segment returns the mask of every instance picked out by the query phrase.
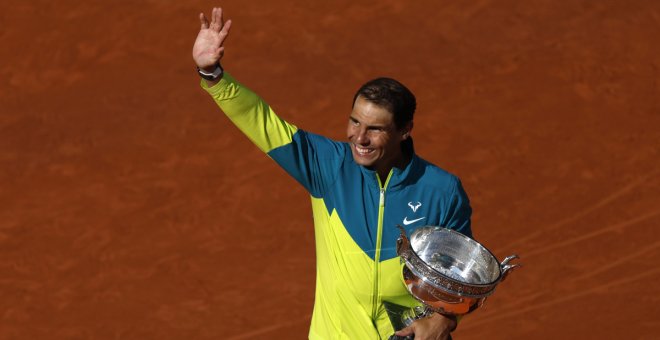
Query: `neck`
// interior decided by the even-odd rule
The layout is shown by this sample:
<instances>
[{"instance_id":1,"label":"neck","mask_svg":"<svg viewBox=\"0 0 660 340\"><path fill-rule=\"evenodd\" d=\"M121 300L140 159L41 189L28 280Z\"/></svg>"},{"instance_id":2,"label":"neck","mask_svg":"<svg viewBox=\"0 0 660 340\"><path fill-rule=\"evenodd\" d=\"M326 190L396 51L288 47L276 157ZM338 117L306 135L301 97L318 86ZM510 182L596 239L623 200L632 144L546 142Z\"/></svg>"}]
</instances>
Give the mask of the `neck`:
<instances>
[{"instance_id":1,"label":"neck","mask_svg":"<svg viewBox=\"0 0 660 340\"><path fill-rule=\"evenodd\" d=\"M411 160L413 155L407 155L405 154L400 157L392 164L390 166L384 167L380 169L375 169L376 173L377 173L382 185L384 185L390 172L393 168L397 168L400 170L404 170Z\"/></svg>"},{"instance_id":2,"label":"neck","mask_svg":"<svg viewBox=\"0 0 660 340\"><path fill-rule=\"evenodd\" d=\"M381 170L376 172L380 180L381 185L383 185L384 186L387 180L387 178L391 170L391 168L390 167L387 171Z\"/></svg>"},{"instance_id":3,"label":"neck","mask_svg":"<svg viewBox=\"0 0 660 340\"><path fill-rule=\"evenodd\" d=\"M410 163L413 157L414 152L414 148L412 138L409 138L401 143L401 154L397 156L391 164L380 169L371 169L376 171L382 185L384 185L390 172L393 168L397 168L401 170L404 170L406 166Z\"/></svg>"}]
</instances>

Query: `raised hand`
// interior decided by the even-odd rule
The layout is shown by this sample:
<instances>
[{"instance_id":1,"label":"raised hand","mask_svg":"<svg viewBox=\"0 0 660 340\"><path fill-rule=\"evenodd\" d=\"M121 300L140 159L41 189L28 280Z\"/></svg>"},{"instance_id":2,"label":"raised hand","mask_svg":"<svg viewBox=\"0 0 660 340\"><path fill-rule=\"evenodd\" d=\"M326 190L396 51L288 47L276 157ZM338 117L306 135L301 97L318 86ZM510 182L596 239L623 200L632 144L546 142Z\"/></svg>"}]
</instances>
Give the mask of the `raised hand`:
<instances>
[{"instance_id":1,"label":"raised hand","mask_svg":"<svg viewBox=\"0 0 660 340\"><path fill-rule=\"evenodd\" d=\"M202 12L199 16L201 27L193 47L192 55L195 62L199 68L208 71L212 71L223 56L224 54L224 43L229 33L231 26L231 20L223 21L223 12L221 8L213 8L211 15L211 21L210 23Z\"/></svg>"}]
</instances>

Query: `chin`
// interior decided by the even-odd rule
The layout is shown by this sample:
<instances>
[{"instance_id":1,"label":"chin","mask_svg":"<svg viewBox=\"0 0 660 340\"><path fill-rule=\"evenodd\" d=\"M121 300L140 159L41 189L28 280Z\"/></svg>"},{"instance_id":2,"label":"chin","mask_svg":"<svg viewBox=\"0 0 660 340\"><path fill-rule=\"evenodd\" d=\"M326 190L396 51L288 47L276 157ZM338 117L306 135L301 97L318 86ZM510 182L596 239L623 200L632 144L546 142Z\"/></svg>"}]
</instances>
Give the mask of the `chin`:
<instances>
[{"instance_id":1,"label":"chin","mask_svg":"<svg viewBox=\"0 0 660 340\"><path fill-rule=\"evenodd\" d=\"M375 162L375 160L357 155L354 152L353 156L354 162L362 166L369 168L371 168Z\"/></svg>"},{"instance_id":2,"label":"chin","mask_svg":"<svg viewBox=\"0 0 660 340\"><path fill-rule=\"evenodd\" d=\"M372 166L373 162L370 162L358 159L359 158L354 157L354 161L359 165L369 168Z\"/></svg>"}]
</instances>

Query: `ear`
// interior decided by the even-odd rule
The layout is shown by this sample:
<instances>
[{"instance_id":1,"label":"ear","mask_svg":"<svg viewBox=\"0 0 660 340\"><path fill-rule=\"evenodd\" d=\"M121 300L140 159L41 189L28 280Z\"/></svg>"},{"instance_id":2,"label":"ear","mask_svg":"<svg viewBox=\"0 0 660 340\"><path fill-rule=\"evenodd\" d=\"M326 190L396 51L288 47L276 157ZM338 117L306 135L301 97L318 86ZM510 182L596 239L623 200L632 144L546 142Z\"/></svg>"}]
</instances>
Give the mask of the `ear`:
<instances>
[{"instance_id":1,"label":"ear","mask_svg":"<svg viewBox=\"0 0 660 340\"><path fill-rule=\"evenodd\" d=\"M411 134L411 132L413 128L413 122L411 121L407 123L405 128L402 130L403 134L402 135L402 139L405 140L409 138Z\"/></svg>"}]
</instances>

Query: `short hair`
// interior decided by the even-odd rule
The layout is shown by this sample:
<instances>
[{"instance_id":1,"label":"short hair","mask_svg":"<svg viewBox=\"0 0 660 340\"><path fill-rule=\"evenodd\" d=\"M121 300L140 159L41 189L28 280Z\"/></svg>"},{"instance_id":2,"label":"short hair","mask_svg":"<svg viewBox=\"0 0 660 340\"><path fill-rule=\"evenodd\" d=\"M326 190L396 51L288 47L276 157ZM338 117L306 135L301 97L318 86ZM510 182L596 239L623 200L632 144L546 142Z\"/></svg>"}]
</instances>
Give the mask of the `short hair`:
<instances>
[{"instance_id":1,"label":"short hair","mask_svg":"<svg viewBox=\"0 0 660 340\"><path fill-rule=\"evenodd\" d=\"M372 103L386 109L393 114L395 126L399 129L404 128L407 123L413 120L414 113L416 109L416 101L415 97L411 91L401 83L396 80L391 78L381 77L369 81L360 87L353 99L353 105L359 96Z\"/></svg>"}]
</instances>

